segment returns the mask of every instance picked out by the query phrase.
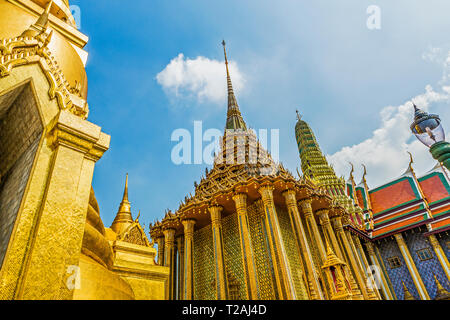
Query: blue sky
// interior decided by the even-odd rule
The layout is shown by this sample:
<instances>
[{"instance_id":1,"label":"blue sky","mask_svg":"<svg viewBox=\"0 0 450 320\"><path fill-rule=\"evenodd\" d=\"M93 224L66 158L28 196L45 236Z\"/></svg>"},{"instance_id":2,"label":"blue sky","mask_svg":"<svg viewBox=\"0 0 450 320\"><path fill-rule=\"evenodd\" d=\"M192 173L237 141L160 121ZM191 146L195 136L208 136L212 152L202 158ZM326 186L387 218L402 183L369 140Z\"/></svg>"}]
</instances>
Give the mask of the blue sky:
<instances>
[{"instance_id":1,"label":"blue sky","mask_svg":"<svg viewBox=\"0 0 450 320\"><path fill-rule=\"evenodd\" d=\"M134 218L141 209L140 221L146 224L163 216L166 208L177 210L180 199L193 190L193 180L199 180L207 165L174 165L171 160L171 150L177 144L170 140L173 131L181 127L192 131L194 120L202 120L204 128L224 128L226 112L226 100L220 90L209 98L199 99L194 80L184 78L190 85L178 96L156 78L179 54L183 54L182 66L188 66L187 60L196 61L198 68L187 74L210 73L202 83L221 81L226 92L225 68L220 76L201 66L205 59L211 62L223 62L223 52L220 42L225 38L237 85L237 99L247 124L254 128L280 129L280 159L293 173L300 164L294 134L295 110L299 109L305 119L312 127L322 148L340 175L348 174L348 160L352 159L358 171L362 162L368 166L368 183L373 187L402 173L408 163L407 149L414 154L419 175L435 165L426 148L410 137L407 126L413 114L406 102L414 98L421 107L440 114L450 130L449 92L450 61L449 57L450 3L441 0L417 1L344 0L340 1L269 1L265 0L227 1L194 0L190 1L137 0L133 1L103 0L71 0L81 8L81 31L89 36L87 70L89 82L90 121L102 127L112 137L110 149L96 165L93 183L105 225L110 226L121 200L125 175L129 173L129 194ZM381 30L368 30L366 8L377 4L381 10Z\"/></svg>"}]
</instances>

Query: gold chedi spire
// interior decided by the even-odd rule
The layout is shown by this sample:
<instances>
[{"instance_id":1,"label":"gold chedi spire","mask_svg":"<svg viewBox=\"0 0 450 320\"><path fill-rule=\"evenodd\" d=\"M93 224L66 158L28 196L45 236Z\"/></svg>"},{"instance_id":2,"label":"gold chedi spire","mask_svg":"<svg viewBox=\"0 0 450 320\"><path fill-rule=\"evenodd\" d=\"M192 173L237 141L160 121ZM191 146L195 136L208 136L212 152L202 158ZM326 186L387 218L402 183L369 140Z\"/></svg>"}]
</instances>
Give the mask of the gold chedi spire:
<instances>
[{"instance_id":1,"label":"gold chedi spire","mask_svg":"<svg viewBox=\"0 0 450 320\"><path fill-rule=\"evenodd\" d=\"M437 278L436 274L433 274L436 286L437 286L437 293L435 299L436 300L450 300L450 294L442 285Z\"/></svg>"},{"instance_id":2,"label":"gold chedi spire","mask_svg":"<svg viewBox=\"0 0 450 320\"><path fill-rule=\"evenodd\" d=\"M227 75L228 97L228 109L227 114L226 129L238 129L247 130L246 124L241 114L234 92L229 71L227 56L226 49L226 44L223 39L222 43L224 50L225 62Z\"/></svg>"},{"instance_id":3,"label":"gold chedi spire","mask_svg":"<svg viewBox=\"0 0 450 320\"><path fill-rule=\"evenodd\" d=\"M121 203L117 214L111 226L111 229L118 234L122 233L133 223L133 219L131 213L131 207L130 203L128 199L128 174L127 174L122 202Z\"/></svg>"}]
</instances>

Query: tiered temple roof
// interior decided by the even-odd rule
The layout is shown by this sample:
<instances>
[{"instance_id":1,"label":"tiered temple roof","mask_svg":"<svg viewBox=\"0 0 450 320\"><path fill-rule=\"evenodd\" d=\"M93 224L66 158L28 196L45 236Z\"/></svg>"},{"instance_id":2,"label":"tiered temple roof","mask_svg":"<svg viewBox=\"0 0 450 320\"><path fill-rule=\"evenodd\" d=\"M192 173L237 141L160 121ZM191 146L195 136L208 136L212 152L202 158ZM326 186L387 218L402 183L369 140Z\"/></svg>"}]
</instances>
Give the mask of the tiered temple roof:
<instances>
[{"instance_id":1,"label":"tiered temple roof","mask_svg":"<svg viewBox=\"0 0 450 320\"><path fill-rule=\"evenodd\" d=\"M428 234L433 234L450 229L450 185L448 175L439 163L430 171L423 176L417 177L412 167L412 158L405 173L391 181L371 190L365 185L358 185L353 193L351 184L347 181L347 193L366 213L371 207L373 214L374 226L373 239L380 239L394 234L403 231L424 225L428 226Z\"/></svg>"}]
</instances>

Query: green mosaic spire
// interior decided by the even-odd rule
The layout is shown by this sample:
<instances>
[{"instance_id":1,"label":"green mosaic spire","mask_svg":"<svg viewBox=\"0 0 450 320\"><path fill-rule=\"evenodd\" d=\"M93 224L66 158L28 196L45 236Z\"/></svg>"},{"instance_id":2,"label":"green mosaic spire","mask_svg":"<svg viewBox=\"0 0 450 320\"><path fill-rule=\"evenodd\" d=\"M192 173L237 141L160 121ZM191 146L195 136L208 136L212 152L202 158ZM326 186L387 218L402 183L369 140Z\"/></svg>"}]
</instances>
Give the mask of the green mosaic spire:
<instances>
[{"instance_id":1,"label":"green mosaic spire","mask_svg":"<svg viewBox=\"0 0 450 320\"><path fill-rule=\"evenodd\" d=\"M314 134L310 127L302 118L297 110L297 122L295 127L295 131L301 162L301 168L304 176L310 179L317 184L317 185L326 189L329 195L333 196L352 216L354 221L358 221L355 215L359 216L361 221L363 221L361 208L356 208L351 198L345 193L346 184L344 178L338 178L334 170L327 160L321 150Z\"/></svg>"}]
</instances>

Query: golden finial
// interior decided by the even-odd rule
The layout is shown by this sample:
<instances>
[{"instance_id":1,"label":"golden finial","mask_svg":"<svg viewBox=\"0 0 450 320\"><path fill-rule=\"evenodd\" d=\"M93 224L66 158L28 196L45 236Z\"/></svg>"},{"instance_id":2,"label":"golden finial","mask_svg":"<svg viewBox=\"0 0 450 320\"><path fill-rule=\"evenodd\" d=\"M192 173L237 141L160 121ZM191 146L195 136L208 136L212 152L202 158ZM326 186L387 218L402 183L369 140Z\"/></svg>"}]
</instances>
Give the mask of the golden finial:
<instances>
[{"instance_id":1,"label":"golden finial","mask_svg":"<svg viewBox=\"0 0 450 320\"><path fill-rule=\"evenodd\" d=\"M225 39L224 41L223 39L222 44L224 51L225 62L226 66L227 74L229 76L228 62L227 58L226 45Z\"/></svg>"},{"instance_id":2,"label":"golden finial","mask_svg":"<svg viewBox=\"0 0 450 320\"><path fill-rule=\"evenodd\" d=\"M302 119L302 117L298 110L296 110L297 117L298 121L301 121Z\"/></svg>"},{"instance_id":3,"label":"golden finial","mask_svg":"<svg viewBox=\"0 0 450 320\"><path fill-rule=\"evenodd\" d=\"M140 218L141 211L139 210L137 218L136 217L135 222L139 222L139 218Z\"/></svg>"},{"instance_id":4,"label":"golden finial","mask_svg":"<svg viewBox=\"0 0 450 320\"><path fill-rule=\"evenodd\" d=\"M39 16L38 20L33 24L26 30L20 35L23 37L34 37L45 32L48 26L48 18L53 1L52 0L47 3L43 13Z\"/></svg>"},{"instance_id":5,"label":"golden finial","mask_svg":"<svg viewBox=\"0 0 450 320\"><path fill-rule=\"evenodd\" d=\"M123 201L127 201L128 203L128 173L126 174L125 189L124 187Z\"/></svg>"},{"instance_id":6,"label":"golden finial","mask_svg":"<svg viewBox=\"0 0 450 320\"><path fill-rule=\"evenodd\" d=\"M46 28L48 25L48 16L50 12L51 7L53 3L53 0L50 0L47 4L44 11L35 24L44 28Z\"/></svg>"},{"instance_id":7,"label":"golden finial","mask_svg":"<svg viewBox=\"0 0 450 320\"><path fill-rule=\"evenodd\" d=\"M449 300L450 298L450 294L442 285L437 278L436 274L433 273L434 278L436 286L437 286L437 294L435 298L435 300Z\"/></svg>"},{"instance_id":8,"label":"golden finial","mask_svg":"<svg viewBox=\"0 0 450 320\"><path fill-rule=\"evenodd\" d=\"M402 280L402 283L404 291L404 300L415 300L415 299L409 291L404 282Z\"/></svg>"}]
</instances>

